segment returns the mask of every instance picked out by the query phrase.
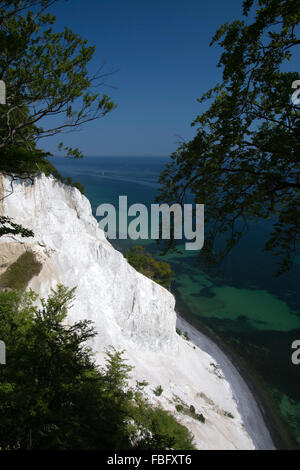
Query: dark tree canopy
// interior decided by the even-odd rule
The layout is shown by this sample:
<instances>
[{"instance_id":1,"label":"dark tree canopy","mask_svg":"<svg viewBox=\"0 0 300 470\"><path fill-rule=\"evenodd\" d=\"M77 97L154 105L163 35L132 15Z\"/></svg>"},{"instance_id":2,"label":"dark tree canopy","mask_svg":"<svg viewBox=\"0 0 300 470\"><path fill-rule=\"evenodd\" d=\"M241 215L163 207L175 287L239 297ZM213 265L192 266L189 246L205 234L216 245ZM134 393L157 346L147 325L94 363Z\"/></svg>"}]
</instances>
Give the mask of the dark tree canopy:
<instances>
[{"instance_id":1,"label":"dark tree canopy","mask_svg":"<svg viewBox=\"0 0 300 470\"><path fill-rule=\"evenodd\" d=\"M91 75L88 69L88 65L94 55L95 47L88 45L86 40L74 33L67 27L61 32L57 32L55 26L55 17L46 10L57 0L2 0L0 6L0 79L6 83L6 105L0 105L0 149L13 145L32 148L35 142L41 138L74 129L85 123L103 116L114 108L114 104L106 94L100 95L94 90L103 83L104 77L101 66L96 74ZM78 150L64 147L69 155L82 156Z\"/></svg>"},{"instance_id":2,"label":"dark tree canopy","mask_svg":"<svg viewBox=\"0 0 300 470\"><path fill-rule=\"evenodd\" d=\"M166 167L160 178L161 187L159 201L168 203L183 202L188 194L196 202L205 204L205 220L206 226L205 245L201 253L209 266L216 265L238 242L251 222L269 218L272 224L272 232L264 248L279 256L280 262L279 273L288 270L299 247L300 209L300 182L299 173L300 151L300 109L299 100L291 99L296 80L300 79L299 72L287 72L284 65L293 58L295 50L300 44L299 24L300 14L299 2L295 0L248 0L243 2L244 21L237 21L221 26L212 40L212 44L217 43L224 49L218 65L223 71L223 80L199 99L201 106L208 100L208 106L191 124L197 128L196 136L190 141L181 145L171 156L172 160ZM226 238L225 246L217 250L215 241L221 236Z\"/></svg>"}]
</instances>

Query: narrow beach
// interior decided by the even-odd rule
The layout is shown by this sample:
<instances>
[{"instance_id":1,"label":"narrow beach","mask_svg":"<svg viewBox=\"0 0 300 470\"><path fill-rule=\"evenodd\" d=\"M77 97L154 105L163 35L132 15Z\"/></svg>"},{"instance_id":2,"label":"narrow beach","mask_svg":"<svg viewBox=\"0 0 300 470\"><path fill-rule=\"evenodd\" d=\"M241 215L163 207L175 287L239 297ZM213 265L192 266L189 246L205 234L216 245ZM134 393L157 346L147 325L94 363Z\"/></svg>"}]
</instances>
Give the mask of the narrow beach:
<instances>
[{"instance_id":1,"label":"narrow beach","mask_svg":"<svg viewBox=\"0 0 300 470\"><path fill-rule=\"evenodd\" d=\"M187 332L190 338L196 346L214 358L219 365L226 379L231 387L234 398L236 400L239 412L243 420L245 427L257 450L272 450L276 449L269 430L266 424L261 408L258 404L256 399L245 380L230 359L220 348L214 341L190 324L177 312L177 327L181 330Z\"/></svg>"}]
</instances>

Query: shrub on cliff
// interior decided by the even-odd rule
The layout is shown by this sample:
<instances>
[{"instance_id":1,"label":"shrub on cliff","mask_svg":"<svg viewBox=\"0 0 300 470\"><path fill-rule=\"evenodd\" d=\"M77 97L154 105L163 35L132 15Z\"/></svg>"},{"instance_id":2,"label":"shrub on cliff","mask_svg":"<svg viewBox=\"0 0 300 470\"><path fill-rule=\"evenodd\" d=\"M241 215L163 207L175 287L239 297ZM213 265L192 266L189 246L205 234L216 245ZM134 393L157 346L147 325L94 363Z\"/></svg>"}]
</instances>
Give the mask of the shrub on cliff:
<instances>
[{"instance_id":1,"label":"shrub on cliff","mask_svg":"<svg viewBox=\"0 0 300 470\"><path fill-rule=\"evenodd\" d=\"M135 269L156 282L165 287L169 288L174 275L170 265L168 263L161 261L157 261L150 253L146 252L144 247L140 246L134 246L131 251L128 249L126 253L126 259Z\"/></svg>"}]
</instances>

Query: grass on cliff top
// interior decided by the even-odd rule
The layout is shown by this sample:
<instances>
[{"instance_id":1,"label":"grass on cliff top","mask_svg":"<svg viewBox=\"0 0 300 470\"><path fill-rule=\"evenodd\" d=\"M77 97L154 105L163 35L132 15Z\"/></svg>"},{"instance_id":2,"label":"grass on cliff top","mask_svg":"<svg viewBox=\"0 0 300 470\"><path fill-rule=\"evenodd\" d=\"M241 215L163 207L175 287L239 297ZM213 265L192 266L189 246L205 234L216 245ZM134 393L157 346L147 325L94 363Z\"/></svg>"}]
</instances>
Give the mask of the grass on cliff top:
<instances>
[{"instance_id":1,"label":"grass on cliff top","mask_svg":"<svg viewBox=\"0 0 300 470\"><path fill-rule=\"evenodd\" d=\"M34 253L27 251L18 258L15 262L10 265L7 269L0 277L0 288L8 288L13 289L24 290L27 286L29 282L34 276L39 274L42 268L42 264L36 260Z\"/></svg>"}]
</instances>

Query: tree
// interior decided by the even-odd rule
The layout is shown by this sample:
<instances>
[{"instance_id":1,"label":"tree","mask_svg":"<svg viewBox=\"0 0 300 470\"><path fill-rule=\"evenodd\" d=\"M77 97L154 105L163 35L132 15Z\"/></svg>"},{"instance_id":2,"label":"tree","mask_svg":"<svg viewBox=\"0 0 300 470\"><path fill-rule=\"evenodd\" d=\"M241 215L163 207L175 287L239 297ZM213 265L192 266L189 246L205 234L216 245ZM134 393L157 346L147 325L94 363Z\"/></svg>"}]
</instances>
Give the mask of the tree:
<instances>
[{"instance_id":1,"label":"tree","mask_svg":"<svg viewBox=\"0 0 300 470\"><path fill-rule=\"evenodd\" d=\"M123 353L112 348L107 350L106 363L102 368L96 365L91 349L87 345L87 341L95 337L96 332L91 322L85 319L72 324L65 319L74 297L74 289L69 289L59 285L46 300L42 300L37 307L38 296L32 291L28 292L9 290L0 291L0 339L6 343L6 365L0 367L0 449L62 449L67 450L90 449L105 450L114 449L153 448L171 443L177 449L194 449L191 435L186 428L177 422L173 416L148 404L142 395L140 389L136 390L128 385L128 375L132 368L124 362Z\"/></svg>"},{"instance_id":2,"label":"tree","mask_svg":"<svg viewBox=\"0 0 300 470\"><path fill-rule=\"evenodd\" d=\"M299 73L284 71L285 64L292 58L295 48L300 45L299 30L300 12L298 2L294 0L245 0L243 4L244 21L237 20L230 24L225 24L218 29L211 44L219 43L223 50L218 66L223 68L223 80L199 99L201 105L208 100L210 105L191 123L198 128L195 137L190 141L181 145L172 155L172 159L160 176L161 189L158 201L170 203L176 202L183 203L187 196L194 198L195 202L205 204L205 220L206 226L205 245L201 253L208 267L216 266L240 240L251 222L266 219L271 221L272 231L268 240L263 248L279 256L280 263L279 274L289 269L299 248L300 234L300 182L299 173L300 151L300 111L299 100L291 98ZM250 21L249 14L256 3L259 8L253 14L254 18ZM221 239L227 239L220 248L215 242ZM168 249L176 243L171 240Z\"/></svg>"},{"instance_id":3,"label":"tree","mask_svg":"<svg viewBox=\"0 0 300 470\"><path fill-rule=\"evenodd\" d=\"M74 33L67 26L63 32L55 32L55 17L46 11L57 0L1 0L0 5L0 78L6 85L6 105L0 105L0 150L13 144L19 147L34 148L34 143L39 139L77 128L85 123L105 115L114 108L114 104L106 94L100 95L93 89L103 84L102 66L94 76L90 74L87 67L94 54L95 48L88 45L86 40ZM69 156L81 157L80 151L60 144L60 148L64 148ZM45 122L47 117L47 123L45 128L40 127L41 122Z\"/></svg>"},{"instance_id":4,"label":"tree","mask_svg":"<svg viewBox=\"0 0 300 470\"><path fill-rule=\"evenodd\" d=\"M13 193L13 183L17 173L19 178L30 178L41 171L58 175L57 171L46 159L49 154L36 148L36 142L41 138L77 128L85 123L103 116L113 109L114 105L107 95L100 96L93 89L103 84L104 75L100 73L102 68L92 77L87 67L94 54L95 48L88 45L86 41L67 28L62 32L54 32L55 16L47 13L47 9L54 4L57 0L1 0L0 5L0 80L4 80L6 87L6 104L0 104L0 170L11 177L11 187ZM0 221L0 236L7 234L20 234L24 237L33 236L33 232L15 223L7 217L1 216ZM68 156L81 157L80 150L66 147L61 142L60 147L65 149ZM84 189L81 184L70 182L83 193ZM41 122L45 122L46 117L48 124L46 128L39 127Z\"/></svg>"},{"instance_id":5,"label":"tree","mask_svg":"<svg viewBox=\"0 0 300 470\"><path fill-rule=\"evenodd\" d=\"M60 286L46 301L42 301L42 308L38 309L34 306L37 296L32 292L22 294L16 291L0 293L0 331L7 348L7 367L0 369L1 377L0 393L1 397L0 413L1 417L0 434L0 443L2 448L14 448L19 447L25 449L49 447L67 447L65 439L69 434L70 442L75 438L75 432L79 419L74 409L80 400L81 395L87 388L87 382L93 379L94 368L85 341L95 335L89 321L79 322L67 328L62 324L73 296L73 291Z\"/></svg>"}]
</instances>

